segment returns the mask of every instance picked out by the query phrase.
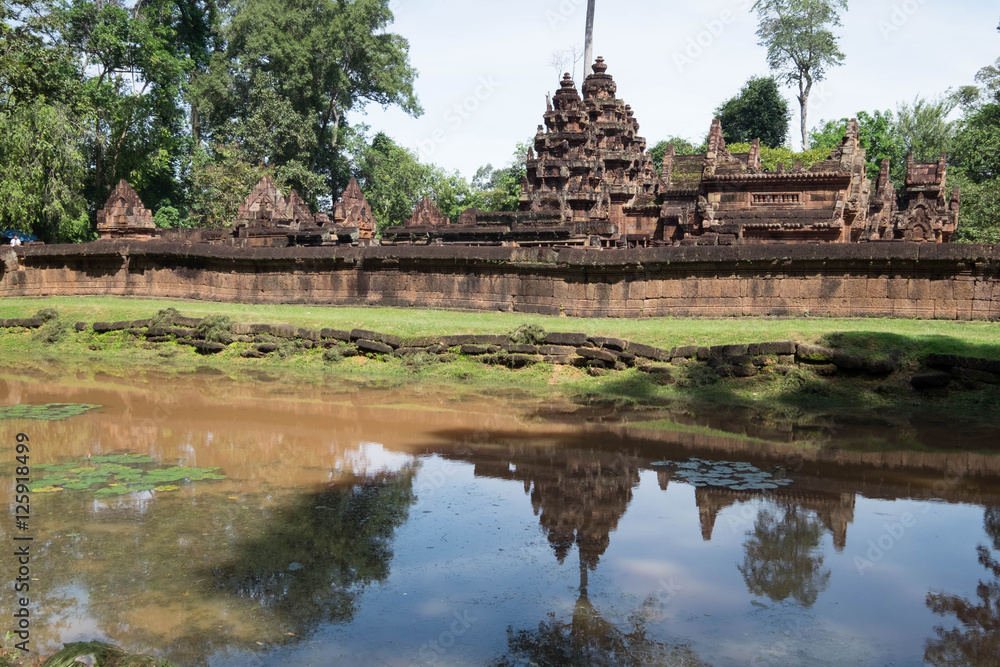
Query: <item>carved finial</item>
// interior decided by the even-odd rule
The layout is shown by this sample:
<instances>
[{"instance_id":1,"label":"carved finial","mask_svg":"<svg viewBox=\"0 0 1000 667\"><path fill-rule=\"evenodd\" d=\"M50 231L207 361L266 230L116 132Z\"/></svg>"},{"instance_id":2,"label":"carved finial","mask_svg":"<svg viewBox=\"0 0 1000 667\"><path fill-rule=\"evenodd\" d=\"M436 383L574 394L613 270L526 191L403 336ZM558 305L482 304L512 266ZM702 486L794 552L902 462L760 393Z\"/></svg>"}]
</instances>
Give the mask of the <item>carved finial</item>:
<instances>
[{"instance_id":1,"label":"carved finial","mask_svg":"<svg viewBox=\"0 0 1000 667\"><path fill-rule=\"evenodd\" d=\"M604 62L604 58L599 56L596 60L595 64L592 67L594 74L603 74L607 71L608 67Z\"/></svg>"},{"instance_id":2,"label":"carved finial","mask_svg":"<svg viewBox=\"0 0 1000 667\"><path fill-rule=\"evenodd\" d=\"M575 84L570 73L566 72L561 82L561 88L565 90L566 89L575 88Z\"/></svg>"}]
</instances>

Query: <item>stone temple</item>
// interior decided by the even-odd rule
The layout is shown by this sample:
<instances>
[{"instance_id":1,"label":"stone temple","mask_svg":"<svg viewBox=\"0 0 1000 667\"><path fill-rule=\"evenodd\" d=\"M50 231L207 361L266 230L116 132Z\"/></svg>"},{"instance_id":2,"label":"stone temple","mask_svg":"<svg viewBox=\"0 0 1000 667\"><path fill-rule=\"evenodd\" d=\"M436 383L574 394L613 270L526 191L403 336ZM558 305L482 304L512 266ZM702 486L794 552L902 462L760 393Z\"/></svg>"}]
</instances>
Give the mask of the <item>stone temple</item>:
<instances>
[{"instance_id":1,"label":"stone temple","mask_svg":"<svg viewBox=\"0 0 1000 667\"><path fill-rule=\"evenodd\" d=\"M617 97L617 86L599 57L579 94L568 73L548 105L527 160L527 171L519 199L520 213L501 214L467 211L455 226L432 228L406 226L388 229L384 239L389 243L563 244L611 247L677 245L722 245L768 243L841 243L892 240L949 242L958 222L959 193L957 187L947 201L945 157L936 163L923 164L908 160L903 208L888 175L887 161L876 184L867 178L865 149L860 145L858 122L850 121L841 144L825 159L805 169L799 162L768 171L761 166L759 139L746 154L729 153L719 120L712 122L705 154L679 156L669 146L658 174L646 151L646 140L638 134L639 125L630 106Z\"/></svg>"},{"instance_id":2,"label":"stone temple","mask_svg":"<svg viewBox=\"0 0 1000 667\"><path fill-rule=\"evenodd\" d=\"M547 106L528 154L516 212L484 212L469 208L452 224L428 198L422 199L410 218L376 236L375 217L356 180L352 180L329 215L313 214L293 189L286 197L266 176L242 204L233 230L158 230L133 189L122 180L98 215L98 230L103 238L153 239L249 246L322 245L450 245L633 247L789 243L845 243L895 241L948 243L957 228L960 200L957 187L948 196L946 156L934 163L907 162L904 192L901 197L889 179L889 163L885 160L876 183L868 179L865 150L860 143L858 121L850 120L841 143L823 160L807 168L800 163L763 169L758 139L746 154L729 152L719 119L712 122L704 155L677 155L670 145L660 165L653 165L632 108L618 97L616 85L603 58L598 58L580 91L567 73Z\"/></svg>"}]
</instances>

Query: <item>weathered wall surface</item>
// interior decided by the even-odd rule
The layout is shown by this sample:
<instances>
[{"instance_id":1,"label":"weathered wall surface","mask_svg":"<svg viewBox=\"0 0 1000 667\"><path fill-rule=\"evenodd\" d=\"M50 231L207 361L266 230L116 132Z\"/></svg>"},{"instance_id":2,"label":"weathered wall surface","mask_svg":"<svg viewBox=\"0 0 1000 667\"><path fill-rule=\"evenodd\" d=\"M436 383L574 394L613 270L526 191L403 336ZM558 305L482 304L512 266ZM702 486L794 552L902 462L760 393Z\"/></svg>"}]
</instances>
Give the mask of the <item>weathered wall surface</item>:
<instances>
[{"instance_id":1,"label":"weathered wall surface","mask_svg":"<svg viewBox=\"0 0 1000 667\"><path fill-rule=\"evenodd\" d=\"M610 317L783 315L876 316L1000 320L1000 246L897 243L682 247L601 251L578 249L559 250L488 247L241 248L160 243L101 242L81 245L23 247L3 250L0 296L118 295L259 303L293 303L425 307Z\"/></svg>"}]
</instances>

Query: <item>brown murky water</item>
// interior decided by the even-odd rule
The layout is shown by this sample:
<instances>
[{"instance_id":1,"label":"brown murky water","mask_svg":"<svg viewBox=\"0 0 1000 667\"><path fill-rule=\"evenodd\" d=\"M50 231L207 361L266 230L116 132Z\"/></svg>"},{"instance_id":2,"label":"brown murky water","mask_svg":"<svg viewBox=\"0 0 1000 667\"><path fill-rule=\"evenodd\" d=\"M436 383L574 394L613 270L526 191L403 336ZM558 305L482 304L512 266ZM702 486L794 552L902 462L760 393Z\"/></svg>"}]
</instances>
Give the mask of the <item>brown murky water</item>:
<instances>
[{"instance_id":1,"label":"brown murky water","mask_svg":"<svg viewBox=\"0 0 1000 667\"><path fill-rule=\"evenodd\" d=\"M31 536L31 648L49 653L65 642L94 638L170 658L181 665L909 665L1000 665L1000 458L991 452L992 436L929 423L901 429L816 418L793 427L757 414L719 411L627 415L569 412L562 405L536 405L516 397L455 400L436 389L351 393L242 384L200 374L183 380L89 381L13 378L0 381L0 404L90 403L103 407L60 421L0 420L0 486L12 516L0 528L8 555L15 536ZM19 432L30 434L32 466L71 461L89 471L88 455L143 454L158 464L220 469L225 477L115 495L70 489L32 493L29 531L14 528L14 437ZM10 626L17 565L3 559L1 616Z\"/></svg>"}]
</instances>

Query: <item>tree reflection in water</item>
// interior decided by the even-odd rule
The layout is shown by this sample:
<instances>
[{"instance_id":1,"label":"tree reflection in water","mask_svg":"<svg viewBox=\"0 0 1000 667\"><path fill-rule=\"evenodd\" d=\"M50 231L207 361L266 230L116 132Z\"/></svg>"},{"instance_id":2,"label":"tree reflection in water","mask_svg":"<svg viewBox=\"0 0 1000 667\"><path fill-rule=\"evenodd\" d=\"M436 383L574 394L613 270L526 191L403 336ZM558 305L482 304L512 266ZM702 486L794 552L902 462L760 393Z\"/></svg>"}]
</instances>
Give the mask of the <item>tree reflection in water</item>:
<instances>
[{"instance_id":1,"label":"tree reflection in water","mask_svg":"<svg viewBox=\"0 0 1000 667\"><path fill-rule=\"evenodd\" d=\"M405 521L413 498L411 469L400 474L385 473L361 479L356 484L298 497L293 503L277 507L268 520L268 529L254 538L237 544L232 559L213 568L213 579L222 591L254 602L284 628L293 628L298 636L322 623L349 621L355 612L355 600L363 586L387 578L393 553L391 545L395 529Z\"/></svg>"},{"instance_id":2,"label":"tree reflection in water","mask_svg":"<svg viewBox=\"0 0 1000 667\"><path fill-rule=\"evenodd\" d=\"M764 508L758 513L753 530L747 533L750 537L744 544L745 554L743 564L738 567L751 594L758 596L766 596L776 603L791 598L804 607L811 607L829 584L830 570L823 568L824 558L819 545L823 527L817 518L793 504L783 504L773 508Z\"/></svg>"},{"instance_id":3,"label":"tree reflection in water","mask_svg":"<svg viewBox=\"0 0 1000 667\"><path fill-rule=\"evenodd\" d=\"M684 646L671 646L648 638L645 625L650 616L650 609L637 610L629 616L629 627L624 630L603 618L590 601L587 592L589 566L581 552L579 567L580 577L579 595L571 619L562 623L554 612L534 630L507 630L508 654L491 663L491 667L637 667L647 665L667 665L679 667L709 667L692 650Z\"/></svg>"},{"instance_id":4,"label":"tree reflection in water","mask_svg":"<svg viewBox=\"0 0 1000 667\"><path fill-rule=\"evenodd\" d=\"M406 520L413 497L413 468L354 477L315 493L246 494L237 501L212 493L210 485L191 497L173 496L142 500L140 494L110 501L99 511L69 492L49 498L36 510L53 538L40 546L32 570L47 585L32 597L39 610L38 631L32 633L33 646L46 651L64 632L75 632L72 617L84 614L104 639L135 653L156 652L183 666L206 665L212 653L259 648L298 640L322 623L351 621L362 588L389 575L395 529ZM0 597L0 613L10 618L12 601Z\"/></svg>"},{"instance_id":5,"label":"tree reflection in water","mask_svg":"<svg viewBox=\"0 0 1000 667\"><path fill-rule=\"evenodd\" d=\"M955 666L992 667L1000 664L1000 563L987 546L980 544L977 548L979 562L992 576L992 580L978 582L975 600L941 593L928 593L926 603L929 609L940 616L954 615L962 627L946 630L941 626L934 627L937 638L927 640L925 647L925 661L933 665L950 667ZM1000 550L1000 507L988 507L985 511L984 522L986 532L992 540L994 550Z\"/></svg>"}]
</instances>

